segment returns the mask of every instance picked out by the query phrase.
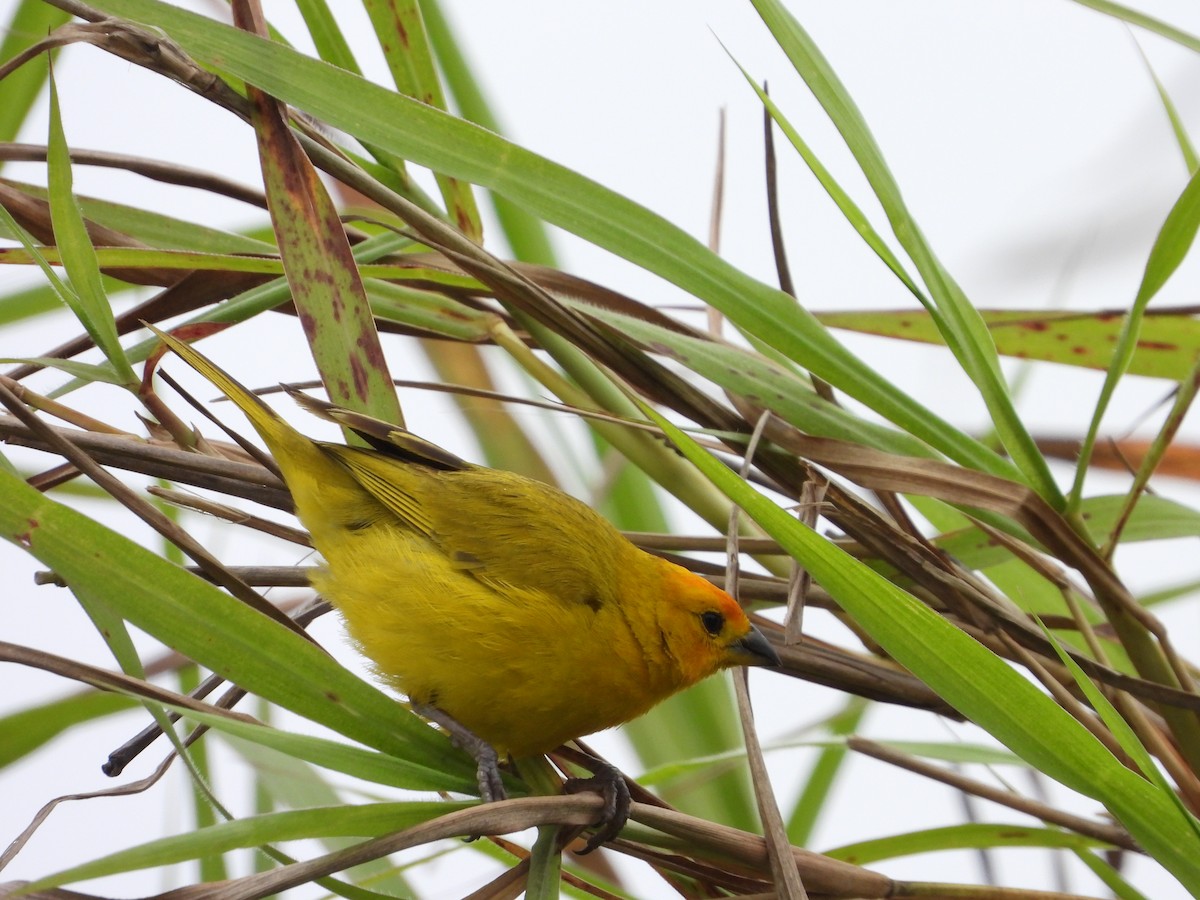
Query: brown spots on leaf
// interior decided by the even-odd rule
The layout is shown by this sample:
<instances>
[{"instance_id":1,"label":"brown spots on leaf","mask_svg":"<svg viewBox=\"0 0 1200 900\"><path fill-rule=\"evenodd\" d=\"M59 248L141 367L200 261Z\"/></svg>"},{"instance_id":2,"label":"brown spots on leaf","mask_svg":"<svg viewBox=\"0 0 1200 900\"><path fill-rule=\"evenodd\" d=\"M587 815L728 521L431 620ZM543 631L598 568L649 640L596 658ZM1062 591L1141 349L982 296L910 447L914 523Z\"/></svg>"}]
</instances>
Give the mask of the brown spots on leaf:
<instances>
[{"instance_id":1,"label":"brown spots on leaf","mask_svg":"<svg viewBox=\"0 0 1200 900\"><path fill-rule=\"evenodd\" d=\"M1147 350L1167 352L1175 352L1180 349L1177 344L1161 341L1139 340L1137 343L1137 348L1143 350Z\"/></svg>"},{"instance_id":2,"label":"brown spots on leaf","mask_svg":"<svg viewBox=\"0 0 1200 900\"><path fill-rule=\"evenodd\" d=\"M356 342L356 346L367 363L377 371L386 372L386 360L377 336L374 332L361 332Z\"/></svg>"},{"instance_id":3,"label":"brown spots on leaf","mask_svg":"<svg viewBox=\"0 0 1200 900\"><path fill-rule=\"evenodd\" d=\"M301 324L305 335L311 338L315 334L316 328L316 321L310 313L297 306L296 308L297 316Z\"/></svg>"},{"instance_id":4,"label":"brown spots on leaf","mask_svg":"<svg viewBox=\"0 0 1200 900\"><path fill-rule=\"evenodd\" d=\"M362 359L356 355L349 359L354 386L354 396L365 399L369 396L369 374L364 366Z\"/></svg>"},{"instance_id":5,"label":"brown spots on leaf","mask_svg":"<svg viewBox=\"0 0 1200 900\"><path fill-rule=\"evenodd\" d=\"M1048 322L1037 320L1026 320L1018 323L1019 327L1027 331L1040 332L1044 332L1049 330L1050 326Z\"/></svg>"},{"instance_id":6,"label":"brown spots on leaf","mask_svg":"<svg viewBox=\"0 0 1200 900\"><path fill-rule=\"evenodd\" d=\"M455 204L454 213L455 222L459 230L465 234L470 234L475 230L473 222L468 212L462 204ZM432 105L432 100L430 99L425 103Z\"/></svg>"},{"instance_id":7,"label":"brown spots on leaf","mask_svg":"<svg viewBox=\"0 0 1200 900\"><path fill-rule=\"evenodd\" d=\"M27 518L26 521L30 530L13 535L13 540L22 547L29 549L32 544L32 536L34 532L40 528L40 523L37 519Z\"/></svg>"}]
</instances>

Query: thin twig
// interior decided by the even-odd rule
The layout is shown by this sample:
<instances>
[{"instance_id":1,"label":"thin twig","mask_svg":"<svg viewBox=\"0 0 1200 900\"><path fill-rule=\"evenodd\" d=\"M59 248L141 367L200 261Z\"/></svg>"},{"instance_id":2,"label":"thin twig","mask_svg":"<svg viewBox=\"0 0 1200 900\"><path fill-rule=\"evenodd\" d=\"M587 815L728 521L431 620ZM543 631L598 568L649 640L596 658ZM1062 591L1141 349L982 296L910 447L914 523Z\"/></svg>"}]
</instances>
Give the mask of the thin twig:
<instances>
[{"instance_id":1,"label":"thin twig","mask_svg":"<svg viewBox=\"0 0 1200 900\"><path fill-rule=\"evenodd\" d=\"M1125 829L1074 815L1008 790L994 787L956 772L951 771L866 738L852 736L847 741L847 748L954 788L1029 815L1048 823L1060 826L1076 833L1127 849L1142 852L1139 846Z\"/></svg>"}]
</instances>

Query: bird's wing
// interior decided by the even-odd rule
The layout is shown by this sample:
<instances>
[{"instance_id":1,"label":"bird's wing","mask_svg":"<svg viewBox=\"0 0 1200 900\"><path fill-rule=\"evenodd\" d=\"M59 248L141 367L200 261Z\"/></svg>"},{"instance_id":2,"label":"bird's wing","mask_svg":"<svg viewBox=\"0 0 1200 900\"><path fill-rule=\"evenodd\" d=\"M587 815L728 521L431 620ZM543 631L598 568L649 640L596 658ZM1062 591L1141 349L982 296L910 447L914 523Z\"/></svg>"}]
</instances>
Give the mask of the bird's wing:
<instances>
[{"instance_id":1,"label":"bird's wing","mask_svg":"<svg viewBox=\"0 0 1200 900\"><path fill-rule=\"evenodd\" d=\"M624 540L608 522L584 504L553 488L514 474L478 467L457 471L436 471L365 450L326 444L327 448L350 472L355 480L403 524L427 537L456 567L501 593L519 597L534 592L570 605L582 604L594 609L617 598L611 573L629 562Z\"/></svg>"},{"instance_id":2,"label":"bird's wing","mask_svg":"<svg viewBox=\"0 0 1200 900\"><path fill-rule=\"evenodd\" d=\"M407 465L375 452L333 444L322 444L325 451L340 462L360 485L398 519L401 524L431 538L434 531L434 524L429 506L421 501L419 474Z\"/></svg>"}]
</instances>

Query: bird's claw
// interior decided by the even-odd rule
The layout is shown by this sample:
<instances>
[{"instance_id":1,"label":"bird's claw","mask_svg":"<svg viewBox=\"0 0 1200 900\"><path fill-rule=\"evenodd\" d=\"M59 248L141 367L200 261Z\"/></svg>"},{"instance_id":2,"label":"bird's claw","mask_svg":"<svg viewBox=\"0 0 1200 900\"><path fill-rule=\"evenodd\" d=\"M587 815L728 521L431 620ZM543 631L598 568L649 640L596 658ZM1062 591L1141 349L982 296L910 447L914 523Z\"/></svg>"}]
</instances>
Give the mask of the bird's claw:
<instances>
[{"instance_id":1,"label":"bird's claw","mask_svg":"<svg viewBox=\"0 0 1200 900\"><path fill-rule=\"evenodd\" d=\"M487 803L501 801L507 798L499 768L497 754L490 744L482 743L473 749L477 764L476 776L481 799Z\"/></svg>"},{"instance_id":2,"label":"bird's claw","mask_svg":"<svg viewBox=\"0 0 1200 900\"><path fill-rule=\"evenodd\" d=\"M507 799L499 769L498 755L493 747L487 742L480 738L447 713L431 704L420 703L413 701L411 705L414 712L445 729L454 745L468 752L475 760L477 764L476 776L481 799L485 802L493 802Z\"/></svg>"},{"instance_id":3,"label":"bird's claw","mask_svg":"<svg viewBox=\"0 0 1200 900\"><path fill-rule=\"evenodd\" d=\"M599 793L604 800L600 815L594 824L600 826L598 831L589 838L585 846L579 853L584 856L617 837L628 820L631 811L632 801L629 789L622 774L612 765L596 761L593 776L588 778L572 778L565 781L563 789L565 793L578 793L592 791Z\"/></svg>"}]
</instances>

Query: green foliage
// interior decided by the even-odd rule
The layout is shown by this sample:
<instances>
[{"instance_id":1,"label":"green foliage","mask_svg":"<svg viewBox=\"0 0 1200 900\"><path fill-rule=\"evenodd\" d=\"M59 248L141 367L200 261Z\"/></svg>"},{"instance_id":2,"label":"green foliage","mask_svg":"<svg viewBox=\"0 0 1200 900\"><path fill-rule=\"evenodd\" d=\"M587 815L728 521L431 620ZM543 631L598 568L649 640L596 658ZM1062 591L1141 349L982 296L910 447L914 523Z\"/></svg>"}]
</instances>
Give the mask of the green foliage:
<instances>
[{"instance_id":1,"label":"green foliage","mask_svg":"<svg viewBox=\"0 0 1200 900\"><path fill-rule=\"evenodd\" d=\"M276 382L277 311L299 316L317 373L335 401L402 422L391 372L407 380L427 362L456 399L486 459L545 478L581 479L619 526L665 531L672 518L658 498L670 493L747 555L746 568L682 555L679 561L735 588L783 656L782 672L754 677L810 679L837 692L836 709L797 714L784 698L755 710L772 764L806 775L778 816L762 814L780 801L742 739L754 721L719 678L673 698L626 729L645 772L619 851L645 861L684 896L788 893L796 875L820 896L1029 896L1020 889L895 881L865 866L907 854L1037 847L1073 859L1123 898L1140 894L1106 851L1136 854L1200 897L1200 703L1186 651L1148 607L1195 593L1195 579L1138 603L1114 559L1114 547L1200 536L1200 511L1146 488L1155 466L1187 471L1176 431L1194 394L1200 336L1192 311L1149 308L1190 254L1200 219L1200 182L1193 174L1163 218L1128 310L980 310L937 254L851 90L795 14L777 0L750 0L815 108L769 96L752 61L737 61L753 95L873 260L884 262L898 297L869 311L815 310L743 270L641 203L504 136L470 57L436 0L365 4L375 46L356 46L331 3L298 2L316 57L297 49L238 0L234 26L155 0L94 0L104 28L60 31L44 50L112 52L160 77L181 82L224 111L258 144L262 193L232 185L223 175L122 156L109 164L254 204L246 228L192 219L181 210L76 193L80 155L44 56L32 55L0 80L0 137L9 140L42 109L48 120L44 185L0 182L0 265L42 275L44 285L0 288L2 332L60 313L51 347L5 347L0 439L50 453L32 479L0 465L0 534L72 594L123 675L70 658L71 649L0 643L0 661L59 675L66 695L0 718L0 777L45 753L56 736L143 705L185 759L198 806L195 829L163 838L138 824L122 851L96 855L86 846L24 891L188 863L223 896L263 897L308 882L345 897L443 894L422 866L444 853L470 853L502 871L478 896L639 890L635 880L562 854L565 837L594 822L594 798L553 794L581 763L571 750L505 775L511 799L487 806L430 794L478 795L471 759L394 698L347 669L306 635L307 614L280 612L248 585L306 585L302 574L218 562L196 540L199 517L167 516L126 486L140 474L207 491L225 506L290 506L270 474L187 427L151 376L158 343L139 331L141 319L201 339L221 329L269 328L255 383ZM864 820L861 837L822 856L781 847L809 843L834 814L883 703L970 722L993 742L875 741L872 755L1026 813L876 836ZM1081 455L1066 493L1001 366L1002 355L1106 373L1083 435ZM1128 491L1090 491L1087 478L1109 400L1131 374L1176 383L1178 399ZM865 333L951 356L995 430L995 445L903 386L886 354L859 355L829 329ZM733 336L559 269L550 236L558 227L686 293ZM563 427L552 454L535 426L498 400L532 401L549 391L592 435L573 467L556 459L576 446ZM257 698L258 717L157 685L155 675L195 665ZM2 66L67 19L52 4L21 0L0 48ZM1086 817L1009 784L996 789L956 770L1035 773L1096 812ZM784 637L798 620L797 598L837 619L862 645ZM93 417L84 393L106 388L151 425L147 441ZM1082 3L1200 51L1200 42L1178 29L1111 2ZM723 540L643 533L635 538L670 554L726 549ZM1153 83L1187 165L1196 159L1183 119L1158 79ZM114 502L95 503L96 485L160 533L152 542L129 533ZM257 811L228 802L229 767L249 774ZM50 399L23 382L44 367L69 376ZM533 842L457 844L448 839L530 829ZM280 530L237 510L215 509L231 529ZM367 80L364 54L379 51L393 87ZM95 482L86 504L59 484L80 470ZM843 145L826 149L812 117L820 112ZM485 235L481 207L494 209L500 233ZM236 859L250 852L260 870L247 877ZM174 654L149 665L145 642ZM662 811L641 790L677 808Z\"/></svg>"}]
</instances>

